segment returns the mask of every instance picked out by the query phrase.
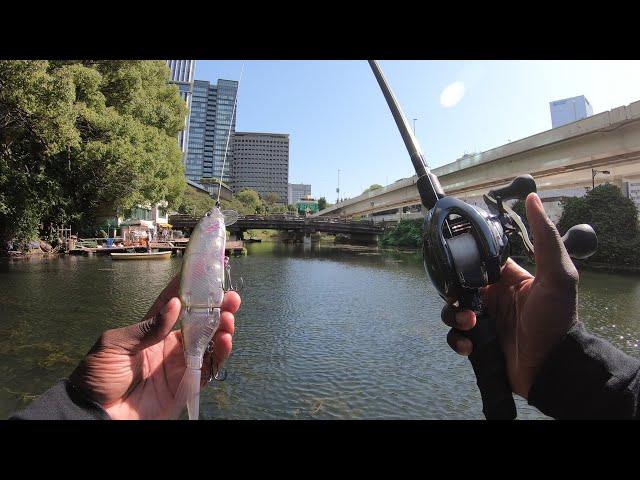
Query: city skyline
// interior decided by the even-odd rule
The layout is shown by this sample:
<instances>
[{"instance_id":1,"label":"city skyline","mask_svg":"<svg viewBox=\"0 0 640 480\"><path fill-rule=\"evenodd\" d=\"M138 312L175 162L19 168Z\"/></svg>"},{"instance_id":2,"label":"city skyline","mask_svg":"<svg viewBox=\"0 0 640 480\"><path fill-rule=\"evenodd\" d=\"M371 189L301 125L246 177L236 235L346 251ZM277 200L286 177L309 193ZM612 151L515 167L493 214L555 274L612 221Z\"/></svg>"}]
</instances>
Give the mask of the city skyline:
<instances>
[{"instance_id":1,"label":"city skyline","mask_svg":"<svg viewBox=\"0 0 640 480\"><path fill-rule=\"evenodd\" d=\"M289 183L313 183L315 195L334 203L339 168L341 197L354 197L374 183L385 184L413 175L411 164L384 99L365 61L232 61L198 60L196 75L197 79L238 78L243 62L245 69L238 96L237 130L285 132L291 134ZM382 61L381 65L409 121L415 128L429 165L435 167L452 162L466 154L491 149L551 129L550 101L583 95L592 103L595 114L640 100L640 61Z\"/></svg>"}]
</instances>

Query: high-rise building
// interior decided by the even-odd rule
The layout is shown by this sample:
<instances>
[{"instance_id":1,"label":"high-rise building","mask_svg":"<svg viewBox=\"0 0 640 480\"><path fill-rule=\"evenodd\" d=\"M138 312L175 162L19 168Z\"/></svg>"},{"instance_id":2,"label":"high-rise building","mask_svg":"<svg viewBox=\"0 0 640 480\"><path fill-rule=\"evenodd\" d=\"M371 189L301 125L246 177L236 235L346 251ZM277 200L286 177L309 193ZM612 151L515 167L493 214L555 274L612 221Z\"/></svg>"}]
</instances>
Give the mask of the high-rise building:
<instances>
[{"instance_id":1,"label":"high-rise building","mask_svg":"<svg viewBox=\"0 0 640 480\"><path fill-rule=\"evenodd\" d=\"M166 60L168 66L171 72L171 82L177 84L180 91L180 95L187 104L187 108L191 109L191 100L193 88L195 66L196 60ZM185 122L185 129L178 134L178 142L183 155L183 160L185 159L188 145L189 125L190 116L188 113Z\"/></svg>"},{"instance_id":2,"label":"high-rise building","mask_svg":"<svg viewBox=\"0 0 640 480\"><path fill-rule=\"evenodd\" d=\"M185 173L187 178L198 183L204 178L220 178L223 166L228 140L228 148L224 170L223 182L231 183L234 158L233 141L237 112L232 116L238 85L237 81L219 79L216 86L207 81L195 80L193 84L193 92L191 106L188 147L185 164Z\"/></svg>"},{"instance_id":3,"label":"high-rise building","mask_svg":"<svg viewBox=\"0 0 640 480\"><path fill-rule=\"evenodd\" d=\"M258 192L263 198L270 193L275 193L278 197L278 203L285 203L288 199L289 134L245 132L234 132L234 150L233 187L234 192L238 192L244 188L250 188Z\"/></svg>"},{"instance_id":4,"label":"high-rise building","mask_svg":"<svg viewBox=\"0 0 640 480\"><path fill-rule=\"evenodd\" d=\"M552 121L552 128L556 128L588 117L594 114L591 106L587 99L582 95L575 97L550 102L550 109Z\"/></svg>"},{"instance_id":5,"label":"high-rise building","mask_svg":"<svg viewBox=\"0 0 640 480\"><path fill-rule=\"evenodd\" d=\"M288 183L288 204L292 205L296 203L303 197L311 194L311 184L294 184Z\"/></svg>"}]
</instances>

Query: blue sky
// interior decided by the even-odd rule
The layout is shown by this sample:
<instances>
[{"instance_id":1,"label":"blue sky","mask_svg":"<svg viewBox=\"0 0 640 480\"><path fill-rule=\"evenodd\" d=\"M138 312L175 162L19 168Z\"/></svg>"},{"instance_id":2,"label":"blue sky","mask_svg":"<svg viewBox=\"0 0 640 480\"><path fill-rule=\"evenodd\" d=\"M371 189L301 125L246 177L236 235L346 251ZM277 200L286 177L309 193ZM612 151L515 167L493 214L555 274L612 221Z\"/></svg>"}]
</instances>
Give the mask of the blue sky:
<instances>
[{"instance_id":1,"label":"blue sky","mask_svg":"<svg viewBox=\"0 0 640 480\"><path fill-rule=\"evenodd\" d=\"M195 78L214 82L219 78L238 80L244 62L244 73L238 95L237 131L288 133L290 137L290 158L289 181L293 183L311 183L314 197L325 196L331 203L335 202L339 168L341 197L355 197L373 183L387 184L413 174L411 163L384 98L366 61L233 61L197 60ZM585 94L596 114L640 99L640 61L382 61L381 65L410 123L416 118L416 134L431 168L454 161L466 153L486 150L551 128L549 101ZM453 84L444 97L442 92Z\"/></svg>"}]
</instances>

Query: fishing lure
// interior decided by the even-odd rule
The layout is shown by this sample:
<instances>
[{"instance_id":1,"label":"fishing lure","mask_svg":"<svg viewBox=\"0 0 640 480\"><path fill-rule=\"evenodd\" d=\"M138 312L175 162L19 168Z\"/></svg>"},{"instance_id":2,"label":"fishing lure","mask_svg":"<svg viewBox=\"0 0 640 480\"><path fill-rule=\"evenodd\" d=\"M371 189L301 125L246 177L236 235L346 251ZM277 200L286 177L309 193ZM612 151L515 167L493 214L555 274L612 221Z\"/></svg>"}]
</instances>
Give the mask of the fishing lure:
<instances>
[{"instance_id":1,"label":"fishing lure","mask_svg":"<svg viewBox=\"0 0 640 480\"><path fill-rule=\"evenodd\" d=\"M180 318L186 369L176 394L176 417L180 414L186 403L189 419L199 419L199 398L203 357L220 323L221 307L225 291L225 274L229 274L228 260L225 256L226 228L237 220L238 214L231 210L221 211L217 205L199 221L191 235L183 261L179 294L182 304Z\"/></svg>"}]
</instances>

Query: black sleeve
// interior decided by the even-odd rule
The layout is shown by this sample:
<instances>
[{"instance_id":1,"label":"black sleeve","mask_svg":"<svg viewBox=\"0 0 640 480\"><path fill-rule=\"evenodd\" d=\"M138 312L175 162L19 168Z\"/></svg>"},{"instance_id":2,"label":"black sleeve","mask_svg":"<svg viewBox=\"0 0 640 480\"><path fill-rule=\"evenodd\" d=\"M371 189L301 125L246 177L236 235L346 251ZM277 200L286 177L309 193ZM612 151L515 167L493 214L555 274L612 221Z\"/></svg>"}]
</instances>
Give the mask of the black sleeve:
<instances>
[{"instance_id":1,"label":"black sleeve","mask_svg":"<svg viewBox=\"0 0 640 480\"><path fill-rule=\"evenodd\" d=\"M559 419L640 419L640 360L627 355L608 342L589 333L581 322L577 322L569 331L561 343L552 351L535 380L530 390L528 402L546 415Z\"/></svg>"},{"instance_id":2,"label":"black sleeve","mask_svg":"<svg viewBox=\"0 0 640 480\"><path fill-rule=\"evenodd\" d=\"M26 408L13 414L9 419L12 420L110 420L109 416L100 405L88 399L77 390L68 380L64 379L59 382L41 395Z\"/></svg>"}]
</instances>

